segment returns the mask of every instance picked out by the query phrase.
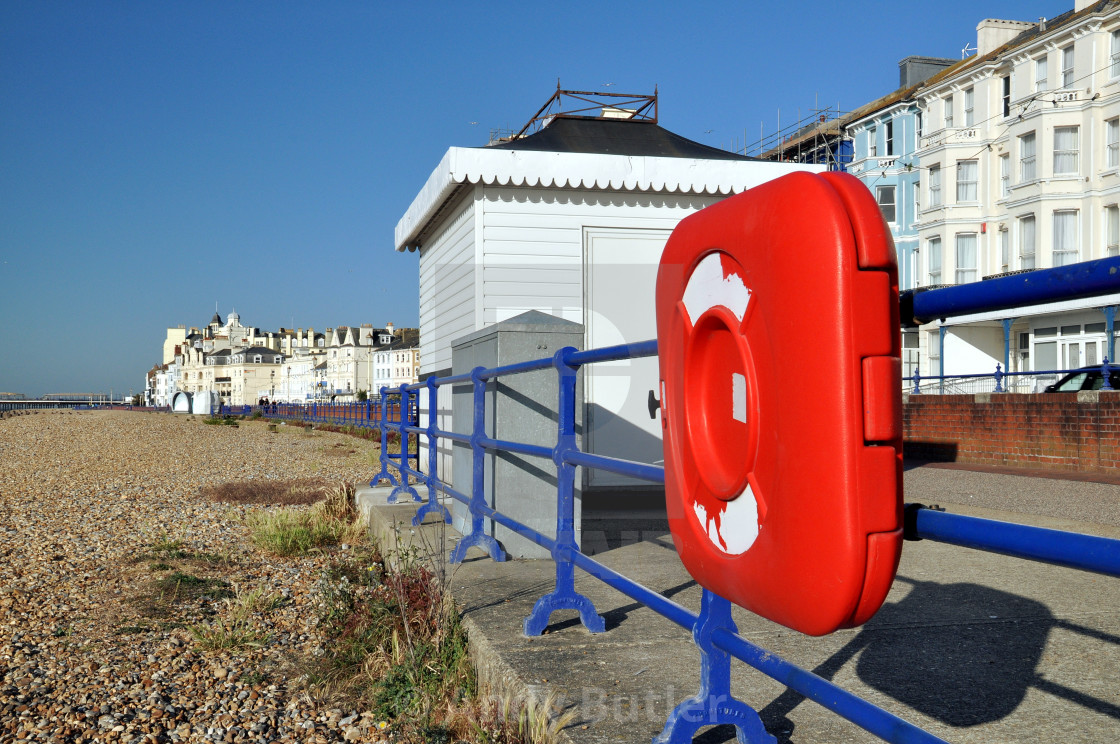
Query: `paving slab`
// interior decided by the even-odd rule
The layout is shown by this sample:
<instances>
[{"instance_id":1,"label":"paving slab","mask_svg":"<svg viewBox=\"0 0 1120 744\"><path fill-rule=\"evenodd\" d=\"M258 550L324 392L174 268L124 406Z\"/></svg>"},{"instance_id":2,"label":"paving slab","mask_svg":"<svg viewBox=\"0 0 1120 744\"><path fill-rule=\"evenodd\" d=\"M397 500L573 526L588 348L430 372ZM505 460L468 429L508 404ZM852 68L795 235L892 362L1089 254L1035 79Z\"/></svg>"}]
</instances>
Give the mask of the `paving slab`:
<instances>
[{"instance_id":1,"label":"paving slab","mask_svg":"<svg viewBox=\"0 0 1120 744\"><path fill-rule=\"evenodd\" d=\"M863 627L812 639L736 608L733 616L743 637L951 742L1114 742L1120 740L1120 579L926 541L906 543L897 579L882 610ZM649 741L660 732L672 708L699 689L699 656L688 631L578 570L576 590L589 596L606 621L607 633L592 634L583 629L574 611L556 612L545 636L524 637L521 624L538 598L553 588L554 566L550 561L517 560L497 563L472 550L463 564L445 568L484 678L507 694L542 698L552 694L573 718L564 734L576 744ZM939 502L953 512L1120 538L1120 486L1091 483L1055 489L1053 480L920 467L907 473L907 501ZM784 744L879 741L874 736L733 659L731 692L758 710L768 731ZM701 592L680 564L670 537L649 532L647 538L598 553L595 560L698 612ZM386 504L389 489L365 489L360 493L374 532L386 540L417 544L440 562L460 536L433 517L417 529L408 524L417 506ZM734 740L734 729L719 726L701 733L695 741L710 744ZM1020 502L1032 513L1015 511Z\"/></svg>"}]
</instances>

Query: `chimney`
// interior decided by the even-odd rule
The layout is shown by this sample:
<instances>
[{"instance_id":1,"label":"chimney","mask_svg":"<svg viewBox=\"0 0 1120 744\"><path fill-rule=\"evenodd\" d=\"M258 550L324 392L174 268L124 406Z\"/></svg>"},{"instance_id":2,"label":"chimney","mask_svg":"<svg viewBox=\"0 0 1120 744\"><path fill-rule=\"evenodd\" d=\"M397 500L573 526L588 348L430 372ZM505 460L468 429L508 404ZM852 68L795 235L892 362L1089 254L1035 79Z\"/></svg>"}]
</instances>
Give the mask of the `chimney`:
<instances>
[{"instance_id":1,"label":"chimney","mask_svg":"<svg viewBox=\"0 0 1120 744\"><path fill-rule=\"evenodd\" d=\"M958 61L950 58L939 58L919 56L909 56L899 61L900 88L908 88L923 82Z\"/></svg>"},{"instance_id":2,"label":"chimney","mask_svg":"<svg viewBox=\"0 0 1120 744\"><path fill-rule=\"evenodd\" d=\"M1095 4L1097 0L1075 0L1074 7L1074 12L1079 12Z\"/></svg>"},{"instance_id":3,"label":"chimney","mask_svg":"<svg viewBox=\"0 0 1120 744\"><path fill-rule=\"evenodd\" d=\"M1017 21L993 19L984 19L977 26L977 54L981 57L1004 45L1020 33L1033 27L1032 23Z\"/></svg>"},{"instance_id":4,"label":"chimney","mask_svg":"<svg viewBox=\"0 0 1120 744\"><path fill-rule=\"evenodd\" d=\"M394 326L391 322L387 322L385 327L386 331L390 336L393 335Z\"/></svg>"}]
</instances>

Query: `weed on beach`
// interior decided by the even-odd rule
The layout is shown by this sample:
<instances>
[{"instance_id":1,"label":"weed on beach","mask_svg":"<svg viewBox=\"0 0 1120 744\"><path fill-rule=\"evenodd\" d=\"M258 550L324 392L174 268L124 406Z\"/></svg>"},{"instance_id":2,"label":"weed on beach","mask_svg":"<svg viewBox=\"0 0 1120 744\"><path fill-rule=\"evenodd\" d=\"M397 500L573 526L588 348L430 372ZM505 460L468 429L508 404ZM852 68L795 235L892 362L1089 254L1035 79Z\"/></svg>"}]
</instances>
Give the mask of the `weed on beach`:
<instances>
[{"instance_id":1,"label":"weed on beach","mask_svg":"<svg viewBox=\"0 0 1120 744\"><path fill-rule=\"evenodd\" d=\"M365 530L354 504L354 488L348 484L341 484L326 493L326 497L318 501L309 509L262 510L250 512L245 519L250 532L250 539L257 546L272 554L282 556L302 555L324 547L344 542L355 542L361 539Z\"/></svg>"},{"instance_id":2,"label":"weed on beach","mask_svg":"<svg viewBox=\"0 0 1120 744\"><path fill-rule=\"evenodd\" d=\"M236 588L233 597L226 599L221 616L208 623L188 626L188 631L201 649L209 651L235 650L243 647L255 648L263 647L269 639L269 635L257 622L283 602L279 594L268 593L262 588L246 591Z\"/></svg>"},{"instance_id":3,"label":"weed on beach","mask_svg":"<svg viewBox=\"0 0 1120 744\"><path fill-rule=\"evenodd\" d=\"M481 689L468 653L468 639L450 594L443 547L420 542L405 548L398 533L393 548L383 553L381 546L365 543L355 550L335 555L323 569L316 587L316 606L324 653L309 673L313 693L326 700L369 710L392 742L474 742L489 744L550 744L558 740L560 730L571 722L574 713L561 714L554 700L538 702L489 695Z\"/></svg>"},{"instance_id":4,"label":"weed on beach","mask_svg":"<svg viewBox=\"0 0 1120 744\"><path fill-rule=\"evenodd\" d=\"M303 479L289 479L237 481L202 487L199 493L206 499L221 503L244 504L266 504L287 506L311 504L324 500L337 485L324 478L307 478Z\"/></svg>"}]
</instances>

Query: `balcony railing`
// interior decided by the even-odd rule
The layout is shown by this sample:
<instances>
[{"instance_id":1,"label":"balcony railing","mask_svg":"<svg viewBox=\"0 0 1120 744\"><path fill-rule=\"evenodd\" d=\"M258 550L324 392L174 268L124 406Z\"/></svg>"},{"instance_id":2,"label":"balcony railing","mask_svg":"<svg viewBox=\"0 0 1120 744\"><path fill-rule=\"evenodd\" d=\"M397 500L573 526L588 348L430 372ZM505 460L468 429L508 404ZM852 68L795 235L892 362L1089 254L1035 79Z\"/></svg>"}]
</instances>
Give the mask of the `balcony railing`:
<instances>
[{"instance_id":1,"label":"balcony railing","mask_svg":"<svg viewBox=\"0 0 1120 744\"><path fill-rule=\"evenodd\" d=\"M1056 382L1065 375L1087 369L1043 370L1012 372L1004 372L998 363L993 373L921 376L919 372L903 379L903 392L910 394L966 394L989 393L1042 393L1047 386ZM1100 367L1102 380L1099 390L1111 391L1115 389L1109 380L1118 368L1106 358Z\"/></svg>"}]
</instances>

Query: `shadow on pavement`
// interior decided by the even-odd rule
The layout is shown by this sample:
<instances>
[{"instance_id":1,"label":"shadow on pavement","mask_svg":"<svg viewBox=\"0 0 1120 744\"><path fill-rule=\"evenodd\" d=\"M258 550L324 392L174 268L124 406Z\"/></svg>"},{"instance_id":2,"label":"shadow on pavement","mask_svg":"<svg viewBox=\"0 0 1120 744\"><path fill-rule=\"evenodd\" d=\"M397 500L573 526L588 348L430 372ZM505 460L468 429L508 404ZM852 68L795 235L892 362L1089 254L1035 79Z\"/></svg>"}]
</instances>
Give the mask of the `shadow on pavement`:
<instances>
[{"instance_id":1,"label":"shadow on pavement","mask_svg":"<svg viewBox=\"0 0 1120 744\"><path fill-rule=\"evenodd\" d=\"M857 655L856 673L865 684L933 719L954 727L969 727L995 721L1010 715L1022 702L1031 686L1120 720L1120 706L1040 678L1035 671L1052 628L1059 627L1117 644L1120 639L1055 619L1049 609L1038 601L972 583L943 584L900 577L896 579L911 584L913 590L899 602L886 604L869 624L841 649L811 671L828 680ZM782 742L789 742L795 724L787 717L806 698L790 689L759 711L766 728ZM722 727L707 732L707 737L696 741L711 744L735 738L733 729L723 732Z\"/></svg>"}]
</instances>

